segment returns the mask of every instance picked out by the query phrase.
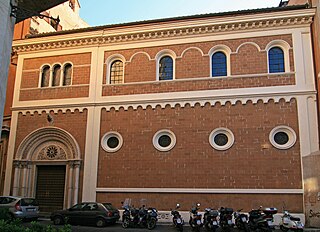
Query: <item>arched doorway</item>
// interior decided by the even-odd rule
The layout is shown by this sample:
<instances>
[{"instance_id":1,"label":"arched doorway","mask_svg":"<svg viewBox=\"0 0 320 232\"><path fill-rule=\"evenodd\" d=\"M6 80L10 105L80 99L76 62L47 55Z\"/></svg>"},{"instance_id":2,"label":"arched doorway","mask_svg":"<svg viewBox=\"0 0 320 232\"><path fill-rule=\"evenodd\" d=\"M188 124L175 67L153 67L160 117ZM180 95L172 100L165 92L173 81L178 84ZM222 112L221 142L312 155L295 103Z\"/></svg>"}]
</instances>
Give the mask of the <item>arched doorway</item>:
<instances>
[{"instance_id":1,"label":"arched doorway","mask_svg":"<svg viewBox=\"0 0 320 232\"><path fill-rule=\"evenodd\" d=\"M38 198L41 210L49 212L56 209L66 208L78 202L80 169L81 161L80 150L78 144L72 135L66 131L56 127L45 127L31 132L21 143L17 151L14 162L14 172L13 195L36 197ZM51 198L51 202L47 201Z\"/></svg>"}]
</instances>

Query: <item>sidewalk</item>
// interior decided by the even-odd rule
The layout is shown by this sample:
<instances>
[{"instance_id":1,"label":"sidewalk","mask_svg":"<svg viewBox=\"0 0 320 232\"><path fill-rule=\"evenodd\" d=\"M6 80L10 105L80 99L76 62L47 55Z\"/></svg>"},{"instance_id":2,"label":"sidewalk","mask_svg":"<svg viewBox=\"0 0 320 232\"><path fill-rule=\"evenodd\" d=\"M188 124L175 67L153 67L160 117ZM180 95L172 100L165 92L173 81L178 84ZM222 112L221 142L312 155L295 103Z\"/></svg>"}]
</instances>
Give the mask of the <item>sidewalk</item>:
<instances>
[{"instance_id":1,"label":"sidewalk","mask_svg":"<svg viewBox=\"0 0 320 232\"><path fill-rule=\"evenodd\" d=\"M40 213L40 215L39 220L42 221L49 221L50 219L50 213ZM305 230L303 231L308 232L320 232L320 228L308 227L303 229ZM173 223L169 222L158 221L157 224L166 226L166 225L168 226L173 225L171 224ZM184 226L189 226L189 224L187 223L185 223ZM280 230L278 226L275 227L277 228L275 229ZM118 221L119 224L122 222Z\"/></svg>"}]
</instances>

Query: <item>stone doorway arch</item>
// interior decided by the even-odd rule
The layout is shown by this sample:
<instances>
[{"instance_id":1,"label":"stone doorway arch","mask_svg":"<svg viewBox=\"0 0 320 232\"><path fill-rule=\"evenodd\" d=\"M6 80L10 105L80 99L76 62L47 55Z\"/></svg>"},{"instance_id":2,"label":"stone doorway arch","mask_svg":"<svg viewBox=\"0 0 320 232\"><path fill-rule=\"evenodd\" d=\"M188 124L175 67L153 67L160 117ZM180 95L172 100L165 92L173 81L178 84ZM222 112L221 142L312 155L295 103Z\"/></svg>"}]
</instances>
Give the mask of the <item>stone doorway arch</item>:
<instances>
[{"instance_id":1,"label":"stone doorway arch","mask_svg":"<svg viewBox=\"0 0 320 232\"><path fill-rule=\"evenodd\" d=\"M72 135L63 129L55 127L44 127L36 130L27 135L18 148L13 162L14 172L13 195L18 196L36 197L36 188L37 182L36 178L37 174L37 166L42 165L66 165L66 172L64 194L63 208L67 208L78 202L79 190L79 184L81 160L80 149L78 143Z\"/></svg>"}]
</instances>

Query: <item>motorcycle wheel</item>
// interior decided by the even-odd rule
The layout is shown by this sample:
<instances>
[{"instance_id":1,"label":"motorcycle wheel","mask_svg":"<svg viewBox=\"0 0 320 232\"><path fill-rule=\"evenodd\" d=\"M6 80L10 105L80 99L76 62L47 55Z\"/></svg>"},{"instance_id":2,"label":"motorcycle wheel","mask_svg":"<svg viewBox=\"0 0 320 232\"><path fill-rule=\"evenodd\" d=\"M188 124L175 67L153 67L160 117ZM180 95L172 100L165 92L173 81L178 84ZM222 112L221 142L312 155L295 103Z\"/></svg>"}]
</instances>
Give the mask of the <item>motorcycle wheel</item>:
<instances>
[{"instance_id":1,"label":"motorcycle wheel","mask_svg":"<svg viewBox=\"0 0 320 232\"><path fill-rule=\"evenodd\" d=\"M130 223L129 219L127 218L126 217L123 221L122 226L124 228L128 228Z\"/></svg>"},{"instance_id":2,"label":"motorcycle wheel","mask_svg":"<svg viewBox=\"0 0 320 232\"><path fill-rule=\"evenodd\" d=\"M226 232L230 232L231 228L228 226L223 226L222 229L222 231Z\"/></svg>"},{"instance_id":3,"label":"motorcycle wheel","mask_svg":"<svg viewBox=\"0 0 320 232\"><path fill-rule=\"evenodd\" d=\"M260 231L267 232L272 232L272 229L268 227L259 228L262 230Z\"/></svg>"},{"instance_id":4,"label":"motorcycle wheel","mask_svg":"<svg viewBox=\"0 0 320 232\"><path fill-rule=\"evenodd\" d=\"M192 231L196 232L200 232L200 227L196 226L191 228L192 230Z\"/></svg>"},{"instance_id":5,"label":"motorcycle wheel","mask_svg":"<svg viewBox=\"0 0 320 232\"><path fill-rule=\"evenodd\" d=\"M281 224L280 228L282 231L287 232L289 229L285 227L282 225Z\"/></svg>"},{"instance_id":6,"label":"motorcycle wheel","mask_svg":"<svg viewBox=\"0 0 320 232\"><path fill-rule=\"evenodd\" d=\"M181 224L177 225L177 227L178 231L183 232L183 226L184 225Z\"/></svg>"},{"instance_id":7,"label":"motorcycle wheel","mask_svg":"<svg viewBox=\"0 0 320 232\"><path fill-rule=\"evenodd\" d=\"M154 218L150 218L150 220L148 220L147 225L147 229L151 230L155 228L156 226L156 219Z\"/></svg>"},{"instance_id":8,"label":"motorcycle wheel","mask_svg":"<svg viewBox=\"0 0 320 232\"><path fill-rule=\"evenodd\" d=\"M244 231L246 232L250 232L250 229L247 223L245 223L244 226Z\"/></svg>"}]
</instances>

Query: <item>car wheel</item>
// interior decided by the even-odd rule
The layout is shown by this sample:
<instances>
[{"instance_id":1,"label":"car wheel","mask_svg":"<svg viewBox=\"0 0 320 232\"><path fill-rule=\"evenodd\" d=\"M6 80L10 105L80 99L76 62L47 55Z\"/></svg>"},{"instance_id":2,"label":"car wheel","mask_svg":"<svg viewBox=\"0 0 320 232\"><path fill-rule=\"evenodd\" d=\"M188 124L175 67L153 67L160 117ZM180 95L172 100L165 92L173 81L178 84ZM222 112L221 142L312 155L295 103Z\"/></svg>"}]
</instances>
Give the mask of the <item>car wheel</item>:
<instances>
[{"instance_id":1,"label":"car wheel","mask_svg":"<svg viewBox=\"0 0 320 232\"><path fill-rule=\"evenodd\" d=\"M96 221L96 226L99 227L104 227L106 224L105 220L102 218L98 218Z\"/></svg>"},{"instance_id":2,"label":"car wheel","mask_svg":"<svg viewBox=\"0 0 320 232\"><path fill-rule=\"evenodd\" d=\"M63 218L60 216L55 216L53 219L53 224L55 225L59 225L63 224Z\"/></svg>"}]
</instances>

